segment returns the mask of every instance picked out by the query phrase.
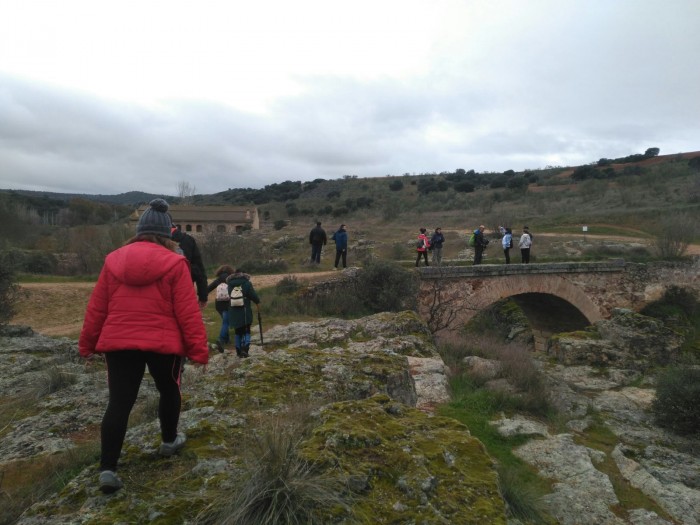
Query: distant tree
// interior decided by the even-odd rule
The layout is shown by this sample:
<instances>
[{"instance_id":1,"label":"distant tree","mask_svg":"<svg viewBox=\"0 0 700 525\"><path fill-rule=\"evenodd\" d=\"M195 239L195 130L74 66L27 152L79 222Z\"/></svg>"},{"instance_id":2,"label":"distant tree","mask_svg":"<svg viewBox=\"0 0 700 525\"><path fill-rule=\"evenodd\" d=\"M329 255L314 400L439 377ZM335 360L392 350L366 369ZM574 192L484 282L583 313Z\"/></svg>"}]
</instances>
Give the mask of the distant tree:
<instances>
[{"instance_id":1,"label":"distant tree","mask_svg":"<svg viewBox=\"0 0 700 525\"><path fill-rule=\"evenodd\" d=\"M606 158L602 158L598 160L597 164L599 167L608 166L612 164L614 160Z\"/></svg>"},{"instance_id":2,"label":"distant tree","mask_svg":"<svg viewBox=\"0 0 700 525\"><path fill-rule=\"evenodd\" d=\"M403 189L404 185L402 181L397 179L392 181L389 185L389 189L392 191L399 191Z\"/></svg>"},{"instance_id":3,"label":"distant tree","mask_svg":"<svg viewBox=\"0 0 700 525\"><path fill-rule=\"evenodd\" d=\"M503 174L504 175L509 178L515 176L515 171L511 169L504 171Z\"/></svg>"},{"instance_id":4,"label":"distant tree","mask_svg":"<svg viewBox=\"0 0 700 525\"><path fill-rule=\"evenodd\" d=\"M576 181L580 181L585 180L591 178L599 178L599 172L594 166L590 165L584 165L576 168L572 174L571 173L571 178Z\"/></svg>"},{"instance_id":5,"label":"distant tree","mask_svg":"<svg viewBox=\"0 0 700 525\"><path fill-rule=\"evenodd\" d=\"M527 188L528 182L524 177L515 177L507 181L506 186L507 188L517 190L521 190Z\"/></svg>"},{"instance_id":6,"label":"distant tree","mask_svg":"<svg viewBox=\"0 0 700 525\"><path fill-rule=\"evenodd\" d=\"M656 240L657 251L662 258L677 258L684 255L689 245L697 235L698 228L694 219L691 215L685 213L681 213L664 217L661 224L662 229Z\"/></svg>"},{"instance_id":7,"label":"distant tree","mask_svg":"<svg viewBox=\"0 0 700 525\"><path fill-rule=\"evenodd\" d=\"M474 192L475 190L475 186L471 182L465 181L461 181L463 182L459 182L454 185L454 190L458 192L469 193Z\"/></svg>"},{"instance_id":8,"label":"distant tree","mask_svg":"<svg viewBox=\"0 0 700 525\"><path fill-rule=\"evenodd\" d=\"M692 158L688 161L688 167L693 170L696 171L700 171L700 156Z\"/></svg>"},{"instance_id":9,"label":"distant tree","mask_svg":"<svg viewBox=\"0 0 700 525\"><path fill-rule=\"evenodd\" d=\"M489 186L492 188L500 188L505 187L506 184L508 179L507 176L503 175L498 175L492 178Z\"/></svg>"},{"instance_id":10,"label":"distant tree","mask_svg":"<svg viewBox=\"0 0 700 525\"><path fill-rule=\"evenodd\" d=\"M192 198L195 194L195 186L186 181L179 181L177 184L177 195L180 200L181 204L190 204Z\"/></svg>"},{"instance_id":11,"label":"distant tree","mask_svg":"<svg viewBox=\"0 0 700 525\"><path fill-rule=\"evenodd\" d=\"M660 151L660 149L656 147L652 147L654 148L648 148L645 153L644 156L648 158L655 157L659 155Z\"/></svg>"}]
</instances>

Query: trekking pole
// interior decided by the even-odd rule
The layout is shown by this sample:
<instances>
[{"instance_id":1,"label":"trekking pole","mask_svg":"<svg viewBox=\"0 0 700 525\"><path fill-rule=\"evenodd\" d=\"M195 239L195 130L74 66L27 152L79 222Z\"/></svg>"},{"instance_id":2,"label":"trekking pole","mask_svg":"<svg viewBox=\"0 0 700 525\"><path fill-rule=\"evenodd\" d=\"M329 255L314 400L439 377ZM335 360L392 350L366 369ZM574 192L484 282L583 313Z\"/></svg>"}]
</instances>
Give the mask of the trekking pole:
<instances>
[{"instance_id":1,"label":"trekking pole","mask_svg":"<svg viewBox=\"0 0 700 525\"><path fill-rule=\"evenodd\" d=\"M259 305L257 304L256 303L258 321L260 336L261 342L261 346L263 346L263 337L262 320Z\"/></svg>"}]
</instances>

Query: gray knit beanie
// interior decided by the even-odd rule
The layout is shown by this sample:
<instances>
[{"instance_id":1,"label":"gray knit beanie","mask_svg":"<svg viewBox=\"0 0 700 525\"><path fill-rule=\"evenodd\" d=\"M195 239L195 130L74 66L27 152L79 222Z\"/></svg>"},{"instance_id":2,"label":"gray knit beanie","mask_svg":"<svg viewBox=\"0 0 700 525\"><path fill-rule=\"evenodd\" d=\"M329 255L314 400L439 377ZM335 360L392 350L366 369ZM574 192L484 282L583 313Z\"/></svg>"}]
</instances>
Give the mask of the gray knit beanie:
<instances>
[{"instance_id":1,"label":"gray knit beanie","mask_svg":"<svg viewBox=\"0 0 700 525\"><path fill-rule=\"evenodd\" d=\"M169 206L165 200L158 198L153 200L149 203L150 207L144 211L139 219L136 230L137 235L148 234L158 235L170 238L172 223L170 215L167 213Z\"/></svg>"}]
</instances>

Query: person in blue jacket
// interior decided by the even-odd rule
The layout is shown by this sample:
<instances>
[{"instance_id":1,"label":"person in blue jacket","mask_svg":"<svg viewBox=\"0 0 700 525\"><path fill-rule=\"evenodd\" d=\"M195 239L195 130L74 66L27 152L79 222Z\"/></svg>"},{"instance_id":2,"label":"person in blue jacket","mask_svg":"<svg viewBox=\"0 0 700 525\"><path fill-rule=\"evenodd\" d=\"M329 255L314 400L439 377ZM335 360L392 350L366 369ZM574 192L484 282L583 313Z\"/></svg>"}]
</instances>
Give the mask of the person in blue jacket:
<instances>
[{"instance_id":1,"label":"person in blue jacket","mask_svg":"<svg viewBox=\"0 0 700 525\"><path fill-rule=\"evenodd\" d=\"M334 240L336 245L336 255L335 259L334 268L336 270L338 269L338 265L342 257L343 268L347 268L347 247L348 237L346 229L344 224L341 224L338 230L332 235L331 240Z\"/></svg>"}]
</instances>

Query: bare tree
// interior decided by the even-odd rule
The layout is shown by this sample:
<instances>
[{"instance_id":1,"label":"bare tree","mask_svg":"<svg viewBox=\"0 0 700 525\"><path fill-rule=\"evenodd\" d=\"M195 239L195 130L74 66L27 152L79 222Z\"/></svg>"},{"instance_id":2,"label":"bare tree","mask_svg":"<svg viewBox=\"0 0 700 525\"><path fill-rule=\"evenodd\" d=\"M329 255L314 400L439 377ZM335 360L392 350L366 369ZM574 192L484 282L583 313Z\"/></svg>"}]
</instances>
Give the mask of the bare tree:
<instances>
[{"instance_id":1,"label":"bare tree","mask_svg":"<svg viewBox=\"0 0 700 525\"><path fill-rule=\"evenodd\" d=\"M177 194L182 204L188 204L191 200L192 196L194 196L196 190L195 186L186 181L179 181L177 184Z\"/></svg>"},{"instance_id":2,"label":"bare tree","mask_svg":"<svg viewBox=\"0 0 700 525\"><path fill-rule=\"evenodd\" d=\"M668 216L662 222L662 229L656 240L656 245L658 253L662 258L677 258L684 255L689 245L695 237L697 230L696 221L688 213L679 213L679 214Z\"/></svg>"},{"instance_id":3,"label":"bare tree","mask_svg":"<svg viewBox=\"0 0 700 525\"><path fill-rule=\"evenodd\" d=\"M441 275L437 278L426 280L429 284L427 293L421 301L427 308L427 324L430 331L434 334L442 330L455 328L453 326L460 313L466 309L473 310L477 309L462 297L460 297L454 294L454 281L447 279L443 275L443 268L438 270Z\"/></svg>"}]
</instances>

